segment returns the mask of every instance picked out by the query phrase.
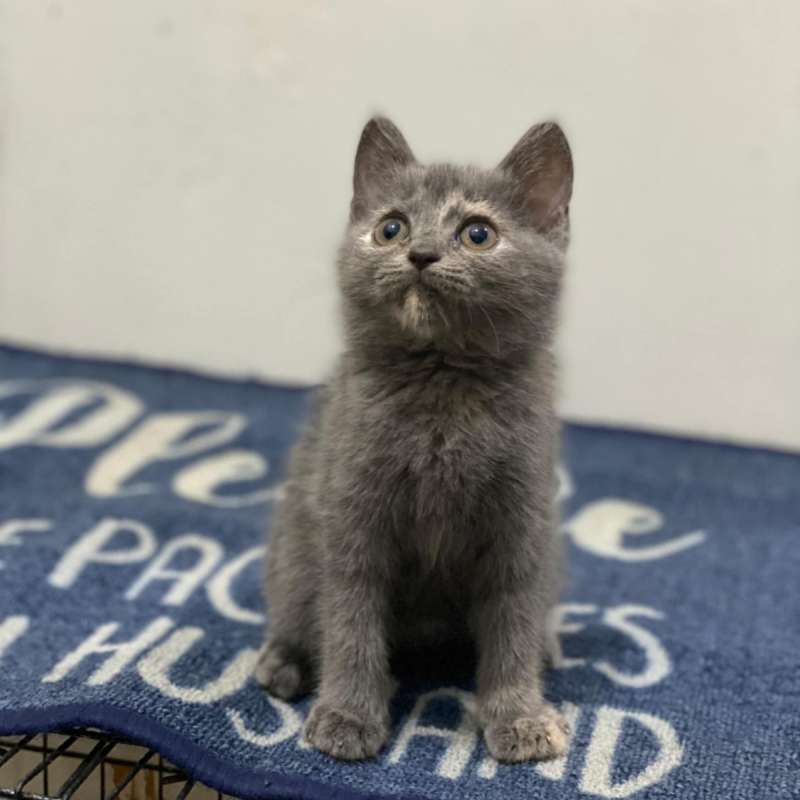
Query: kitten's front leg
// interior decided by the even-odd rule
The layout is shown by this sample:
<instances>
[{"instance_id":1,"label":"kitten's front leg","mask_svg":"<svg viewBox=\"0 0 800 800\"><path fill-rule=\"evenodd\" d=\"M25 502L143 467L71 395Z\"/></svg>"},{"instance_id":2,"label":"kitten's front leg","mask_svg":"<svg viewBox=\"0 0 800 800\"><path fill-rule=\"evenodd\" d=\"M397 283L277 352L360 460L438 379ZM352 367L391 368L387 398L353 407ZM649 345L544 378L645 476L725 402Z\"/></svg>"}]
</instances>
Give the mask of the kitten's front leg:
<instances>
[{"instance_id":1,"label":"kitten's front leg","mask_svg":"<svg viewBox=\"0 0 800 800\"><path fill-rule=\"evenodd\" d=\"M550 594L546 587L548 576L541 574L544 564L529 564L532 555L500 546L486 569L475 613L477 642L479 653L478 682L478 710L489 751L498 760L508 762L557 758L566 752L569 728L561 714L543 699L541 671L546 649L546 619Z\"/></svg>"},{"instance_id":2,"label":"kitten's front leg","mask_svg":"<svg viewBox=\"0 0 800 800\"><path fill-rule=\"evenodd\" d=\"M388 602L388 578L385 558L376 544L350 531L333 541L326 562L323 587L320 597L323 646L319 694L305 726L305 737L314 747L339 759L358 760L375 757L388 737L389 727L388 705L392 690L386 634Z\"/></svg>"}]
</instances>

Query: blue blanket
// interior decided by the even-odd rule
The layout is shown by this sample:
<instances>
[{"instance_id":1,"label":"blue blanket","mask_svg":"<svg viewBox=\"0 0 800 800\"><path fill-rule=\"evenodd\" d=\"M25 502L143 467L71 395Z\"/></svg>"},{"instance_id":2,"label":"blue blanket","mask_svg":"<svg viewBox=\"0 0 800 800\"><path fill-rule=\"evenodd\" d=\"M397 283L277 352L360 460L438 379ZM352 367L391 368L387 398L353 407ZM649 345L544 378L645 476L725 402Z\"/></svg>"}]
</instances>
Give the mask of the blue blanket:
<instances>
[{"instance_id":1,"label":"blue blanket","mask_svg":"<svg viewBox=\"0 0 800 800\"><path fill-rule=\"evenodd\" d=\"M0 346L0 733L34 732L78 725L97 725L150 745L212 787L246 798L413 798L473 800L594 797L701 798L800 798L800 457L620 430L567 426L560 486L571 577L556 619L566 660L548 676L548 695L570 718L574 732L566 758L546 764L499 765L490 758L472 721L472 657L468 652L424 653L395 665L400 684L393 703L394 735L376 762L344 765L305 747L299 734L309 701L290 705L268 697L249 677L265 625L261 589L264 531L280 494L288 450L304 417L308 391L248 381L225 381L172 370L62 358Z\"/></svg>"}]
</instances>

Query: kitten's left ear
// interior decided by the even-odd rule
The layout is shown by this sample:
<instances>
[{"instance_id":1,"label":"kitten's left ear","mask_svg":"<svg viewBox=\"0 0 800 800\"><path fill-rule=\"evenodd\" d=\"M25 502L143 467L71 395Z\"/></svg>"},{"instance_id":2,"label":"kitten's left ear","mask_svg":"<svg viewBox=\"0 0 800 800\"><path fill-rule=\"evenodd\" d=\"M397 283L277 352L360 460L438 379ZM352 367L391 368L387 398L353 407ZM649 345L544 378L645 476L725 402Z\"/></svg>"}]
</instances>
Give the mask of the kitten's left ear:
<instances>
[{"instance_id":1,"label":"kitten's left ear","mask_svg":"<svg viewBox=\"0 0 800 800\"><path fill-rule=\"evenodd\" d=\"M570 148L564 133L556 123L549 122L536 125L529 129L500 164L499 168L507 172L515 179L518 197L530 212L533 226L544 233L566 222L572 190L573 168Z\"/></svg>"},{"instance_id":2,"label":"kitten's left ear","mask_svg":"<svg viewBox=\"0 0 800 800\"><path fill-rule=\"evenodd\" d=\"M410 164L415 163L414 155L399 129L388 118L374 117L366 124L361 135L356 155L353 179L353 198L351 210L353 218L360 216L370 205L369 198L372 191L390 181L397 171Z\"/></svg>"}]
</instances>

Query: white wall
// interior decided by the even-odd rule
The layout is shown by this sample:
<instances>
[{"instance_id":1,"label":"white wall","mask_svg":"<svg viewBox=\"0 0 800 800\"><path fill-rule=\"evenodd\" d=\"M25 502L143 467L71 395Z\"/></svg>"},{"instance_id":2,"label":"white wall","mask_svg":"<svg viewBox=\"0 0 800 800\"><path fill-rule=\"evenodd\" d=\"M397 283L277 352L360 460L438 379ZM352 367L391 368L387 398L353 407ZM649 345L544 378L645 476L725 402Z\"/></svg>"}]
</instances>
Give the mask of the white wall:
<instances>
[{"instance_id":1,"label":"white wall","mask_svg":"<svg viewBox=\"0 0 800 800\"><path fill-rule=\"evenodd\" d=\"M200 1L6 0L0 4L3 109L0 199L0 337L64 349L133 356L302 381L320 379L339 345L331 254L346 217L351 161L358 132L369 113L379 109L396 118L421 158L496 162L531 123L555 115L568 131L575 151L574 245L563 329L564 412L571 417L623 422L800 447L800 60L797 54L800 6L795 0L605 0L397 2Z\"/></svg>"}]
</instances>

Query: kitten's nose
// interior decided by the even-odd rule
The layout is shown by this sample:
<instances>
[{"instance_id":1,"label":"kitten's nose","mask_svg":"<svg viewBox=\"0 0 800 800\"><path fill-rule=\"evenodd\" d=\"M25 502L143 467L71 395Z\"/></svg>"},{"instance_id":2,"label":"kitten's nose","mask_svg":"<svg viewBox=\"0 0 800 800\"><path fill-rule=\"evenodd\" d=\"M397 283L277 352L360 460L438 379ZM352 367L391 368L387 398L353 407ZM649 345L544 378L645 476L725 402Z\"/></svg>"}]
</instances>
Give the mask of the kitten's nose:
<instances>
[{"instance_id":1,"label":"kitten's nose","mask_svg":"<svg viewBox=\"0 0 800 800\"><path fill-rule=\"evenodd\" d=\"M438 253L431 251L423 251L411 250L408 254L408 258L418 270L422 271L430 265L438 261L441 257Z\"/></svg>"}]
</instances>

